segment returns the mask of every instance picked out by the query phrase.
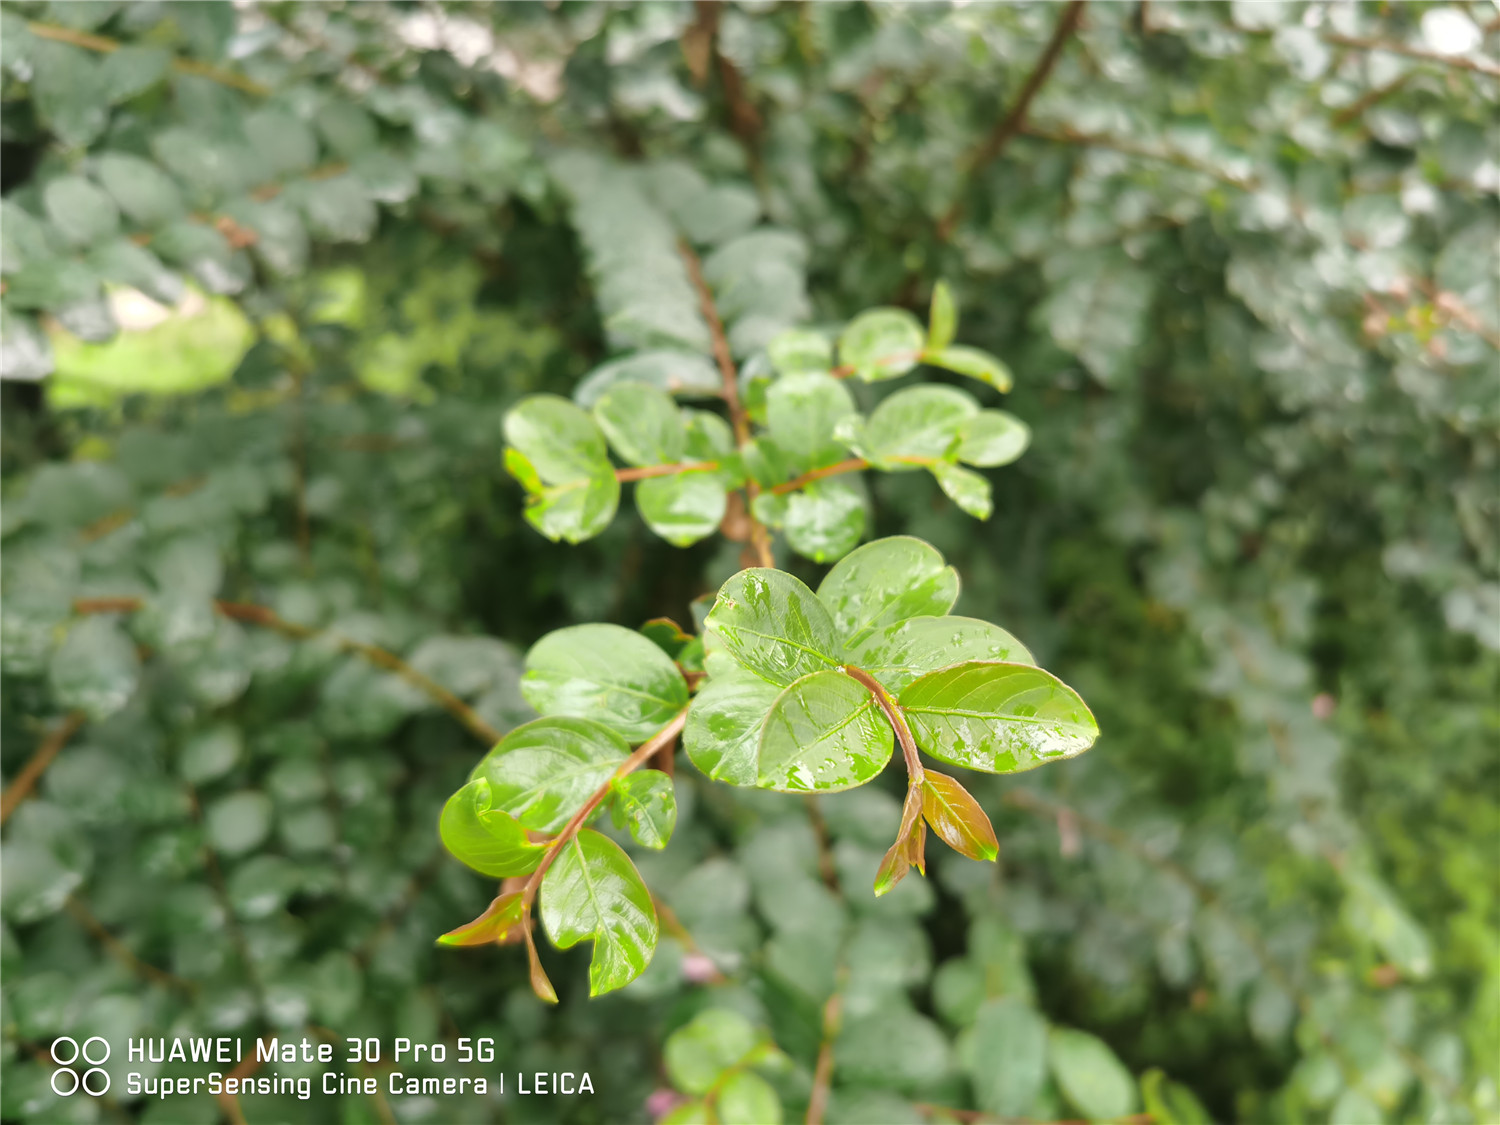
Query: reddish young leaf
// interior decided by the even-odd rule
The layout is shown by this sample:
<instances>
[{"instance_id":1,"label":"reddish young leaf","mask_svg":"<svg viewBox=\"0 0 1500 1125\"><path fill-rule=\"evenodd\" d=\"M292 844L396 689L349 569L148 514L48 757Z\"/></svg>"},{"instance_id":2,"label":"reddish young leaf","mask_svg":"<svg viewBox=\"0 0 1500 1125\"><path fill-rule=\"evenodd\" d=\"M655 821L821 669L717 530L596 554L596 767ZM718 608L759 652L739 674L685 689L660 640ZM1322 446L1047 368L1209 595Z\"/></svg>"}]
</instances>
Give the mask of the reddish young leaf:
<instances>
[{"instance_id":1,"label":"reddish young leaf","mask_svg":"<svg viewBox=\"0 0 1500 1125\"><path fill-rule=\"evenodd\" d=\"M545 1002L555 1004L559 1002L554 988L542 966L537 952L531 927L528 923L523 928L529 961L530 983L536 996Z\"/></svg>"},{"instance_id":2,"label":"reddish young leaf","mask_svg":"<svg viewBox=\"0 0 1500 1125\"><path fill-rule=\"evenodd\" d=\"M925 877L925 848L927 824L923 821L919 821L907 837L908 853L908 862L918 868L920 874Z\"/></svg>"},{"instance_id":3,"label":"reddish young leaf","mask_svg":"<svg viewBox=\"0 0 1500 1125\"><path fill-rule=\"evenodd\" d=\"M925 840L925 826L920 819L923 801L921 786L911 786L908 790L897 840L887 852L877 872L874 888L877 897L889 891L903 879L914 861L925 877L925 862L923 856Z\"/></svg>"},{"instance_id":4,"label":"reddish young leaf","mask_svg":"<svg viewBox=\"0 0 1500 1125\"><path fill-rule=\"evenodd\" d=\"M517 892L497 896L482 914L472 921L442 935L437 939L440 944L463 947L490 944L506 944L519 940L522 917L522 895Z\"/></svg>"},{"instance_id":5,"label":"reddish young leaf","mask_svg":"<svg viewBox=\"0 0 1500 1125\"><path fill-rule=\"evenodd\" d=\"M995 860L998 854L998 842L989 819L973 797L956 779L927 770L924 781L922 804L924 817L935 833L959 853L977 860Z\"/></svg>"},{"instance_id":6,"label":"reddish young leaf","mask_svg":"<svg viewBox=\"0 0 1500 1125\"><path fill-rule=\"evenodd\" d=\"M888 892L906 876L910 868L908 840L898 840L886 853L878 869L874 885L874 894L878 897Z\"/></svg>"}]
</instances>

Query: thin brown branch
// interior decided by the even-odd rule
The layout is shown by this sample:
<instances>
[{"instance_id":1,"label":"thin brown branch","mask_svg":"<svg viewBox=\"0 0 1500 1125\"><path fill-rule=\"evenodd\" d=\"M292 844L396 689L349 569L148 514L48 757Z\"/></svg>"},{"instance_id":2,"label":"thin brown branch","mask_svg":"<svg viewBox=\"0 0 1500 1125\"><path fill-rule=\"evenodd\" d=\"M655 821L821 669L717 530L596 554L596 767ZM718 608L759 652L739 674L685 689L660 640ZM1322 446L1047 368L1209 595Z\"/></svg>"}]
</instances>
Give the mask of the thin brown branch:
<instances>
[{"instance_id":1,"label":"thin brown branch","mask_svg":"<svg viewBox=\"0 0 1500 1125\"><path fill-rule=\"evenodd\" d=\"M192 982L175 976L141 960L122 942L111 934L87 909L76 897L70 896L64 903L65 911L86 930L113 956L133 972L149 981L191 993L197 988Z\"/></svg>"},{"instance_id":2,"label":"thin brown branch","mask_svg":"<svg viewBox=\"0 0 1500 1125\"><path fill-rule=\"evenodd\" d=\"M204 78L258 97L268 96L271 91L266 87L242 75L189 59L174 57L171 66L180 73ZM100 53L114 53L122 44L115 40L56 25L33 21L27 24L28 30L38 37Z\"/></svg>"},{"instance_id":3,"label":"thin brown branch","mask_svg":"<svg viewBox=\"0 0 1500 1125\"><path fill-rule=\"evenodd\" d=\"M1256 179L1237 176L1186 154L1175 150L1151 148L1116 136L1083 132L1067 126L1045 125L1025 125L1022 131L1028 136L1039 139L1084 146L1105 148L1125 154L1175 165L1210 176L1228 185L1252 191L1257 185Z\"/></svg>"},{"instance_id":4,"label":"thin brown branch","mask_svg":"<svg viewBox=\"0 0 1500 1125\"><path fill-rule=\"evenodd\" d=\"M820 479L849 472L861 471L869 467L869 462L861 458L850 458L831 465L815 469L773 487L769 491L774 495L784 495L798 490Z\"/></svg>"},{"instance_id":5,"label":"thin brown branch","mask_svg":"<svg viewBox=\"0 0 1500 1125\"><path fill-rule=\"evenodd\" d=\"M1011 139L1021 130L1031 103L1049 77L1066 43L1077 30L1087 0L1070 0L1054 30L1052 36L1009 113L1005 116L987 138L978 145L967 159L958 194L938 224L937 234L945 242L951 235L963 213L964 201L976 177L1001 154Z\"/></svg>"},{"instance_id":6,"label":"thin brown branch","mask_svg":"<svg viewBox=\"0 0 1500 1125\"><path fill-rule=\"evenodd\" d=\"M1399 75L1392 81L1373 88L1334 115L1331 121L1337 126L1346 125L1360 118L1364 112L1392 93L1400 89L1411 76L1410 72Z\"/></svg>"},{"instance_id":7,"label":"thin brown branch","mask_svg":"<svg viewBox=\"0 0 1500 1125\"><path fill-rule=\"evenodd\" d=\"M220 614L232 620L267 628L294 639L305 640L324 637L342 651L359 655L379 667L394 673L428 695L480 739L492 744L500 740L500 733L483 720L471 707L438 683L384 649L330 632L286 621L266 607L251 603L215 600L215 608ZM100 597L74 600L74 613L136 612L144 604L139 597Z\"/></svg>"},{"instance_id":8,"label":"thin brown branch","mask_svg":"<svg viewBox=\"0 0 1500 1125\"><path fill-rule=\"evenodd\" d=\"M1412 58L1418 60L1470 71L1494 78L1500 78L1500 67L1485 60L1468 58L1461 55L1447 55L1406 44L1398 41L1345 35L1333 32L1321 32L1320 37L1324 42L1334 45L1369 51L1380 51Z\"/></svg>"},{"instance_id":9,"label":"thin brown branch","mask_svg":"<svg viewBox=\"0 0 1500 1125\"><path fill-rule=\"evenodd\" d=\"M721 466L715 460L705 462L677 462L638 467L616 469L614 476L621 483L657 477L696 472L715 471Z\"/></svg>"},{"instance_id":10,"label":"thin brown branch","mask_svg":"<svg viewBox=\"0 0 1500 1125\"><path fill-rule=\"evenodd\" d=\"M743 447L750 439L750 420L738 394L738 375L721 318L718 313L711 290L703 276L700 259L687 241L679 238L678 248L699 301L700 311L709 329L713 355L720 372L722 383L720 393L726 404L737 445ZM760 489L751 481L745 485L745 511L749 532L749 540L757 565L770 568L775 566L769 531L753 514L753 503Z\"/></svg>"},{"instance_id":11,"label":"thin brown branch","mask_svg":"<svg viewBox=\"0 0 1500 1125\"><path fill-rule=\"evenodd\" d=\"M83 712L75 710L63 718L46 737L36 752L0 796L0 824L4 823L29 795L45 771L71 738L84 724L86 717Z\"/></svg>"},{"instance_id":12,"label":"thin brown branch","mask_svg":"<svg viewBox=\"0 0 1500 1125\"><path fill-rule=\"evenodd\" d=\"M680 733L685 723L687 712L686 707L653 737L641 744L617 769L608 781L598 789L570 819L553 840L537 867L528 879L524 890L523 909L529 911L547 871L565 846L572 840L609 793L613 780L626 776L642 766L664 747L670 745Z\"/></svg>"}]
</instances>

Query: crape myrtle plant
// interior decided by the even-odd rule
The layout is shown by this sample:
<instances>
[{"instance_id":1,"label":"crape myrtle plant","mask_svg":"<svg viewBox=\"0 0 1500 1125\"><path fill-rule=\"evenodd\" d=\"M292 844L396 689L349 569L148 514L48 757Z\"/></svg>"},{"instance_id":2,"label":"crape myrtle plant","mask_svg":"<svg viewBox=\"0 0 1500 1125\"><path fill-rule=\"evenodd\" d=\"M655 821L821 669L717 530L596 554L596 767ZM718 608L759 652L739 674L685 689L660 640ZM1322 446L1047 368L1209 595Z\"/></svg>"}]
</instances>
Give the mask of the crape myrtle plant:
<instances>
[{"instance_id":1,"label":"crape myrtle plant","mask_svg":"<svg viewBox=\"0 0 1500 1125\"><path fill-rule=\"evenodd\" d=\"M0 884L0 1120L311 1123L334 1109L288 1097L131 1100L117 1053L110 1099L58 1098L45 1048L55 1036L407 1037L449 1046L449 1062L401 1066L412 1081L463 1077L456 1040L487 1035L508 1069L592 1072L593 1096L431 1098L386 1086L391 1060L343 1068L381 1089L337 1098L347 1122L654 1119L909 1124L973 1120L1468 1124L1500 1117L1500 898L1494 883L1500 610L1500 415L1497 411L1500 27L1484 3L559 3L73 3L0 1L0 539L4 874ZM976 660L963 638L997 637L998 621L1078 692L1108 737L1100 750L1018 776L956 766L912 684ZM961 639L932 667L849 631L828 582L877 550L963 576L960 602L930 597L904 624L914 659L941 623ZM925 781L952 776L994 821L995 863L932 844L920 879L895 843L929 833L901 765L841 794L760 786L866 775L901 741L882 699L848 669L869 675L911 733ZM650 965L625 987L590 998L589 959L636 951L604 923L630 916L658 934ZM560 1003L539 1001L503 935L539 947ZM544 884L617 846L630 863L550 896ZM466 950L433 940L498 897L506 907ZM509 844L474 871L443 846L448 837ZM557 739L507 743L542 710ZM682 713L681 755L646 750ZM763 576L774 625L745 624ZM578 746L577 777L558 785L557 754ZM532 765L546 802L518 794Z\"/></svg>"},{"instance_id":2,"label":"crape myrtle plant","mask_svg":"<svg viewBox=\"0 0 1500 1125\"><path fill-rule=\"evenodd\" d=\"M543 535L574 542L599 533L615 514L623 481L635 482L635 502L647 527L678 546L718 532L745 542L745 567L726 581L702 611L695 636L670 619L652 620L640 633L609 624L576 625L547 634L528 652L520 690L542 718L511 731L484 757L442 810L441 835L448 850L478 872L512 882L478 918L439 939L452 946L524 941L536 995L556 1002L532 936L534 910L560 949L591 939L590 994L621 988L646 970L660 931L651 894L627 854L588 823L605 812L644 848L665 848L677 817L670 759L679 740L692 763L716 782L810 795L852 789L878 777L899 747L908 779L899 828L874 877L874 895L890 892L914 867L925 875L927 830L969 859L995 861L999 845L988 817L959 779L924 766L920 753L964 769L1009 774L1082 753L1099 735L1094 718L1076 692L1039 666L1022 643L996 624L952 614L960 578L932 545L908 536L887 537L859 546L866 500L847 473L929 469L947 495L974 516L990 515L989 482L959 463L993 467L1016 460L1030 439L1025 423L953 387L922 383L887 396L867 419L841 380L872 382L904 375L922 362L949 368L1007 390L1010 374L994 356L953 344L957 317L947 286L935 287L927 330L903 309L873 309L853 319L836 337L798 328L777 334L766 347L769 370L737 373L704 269L685 240L677 249L700 303L723 379L717 390L728 416L679 406L669 391L701 396L704 389L675 382L660 356L631 356L596 371L580 391L593 410L555 396L526 397L505 415L506 467L528 490L526 517ZM820 561L838 559L815 591L775 565L771 527L784 528L789 546Z\"/></svg>"}]
</instances>

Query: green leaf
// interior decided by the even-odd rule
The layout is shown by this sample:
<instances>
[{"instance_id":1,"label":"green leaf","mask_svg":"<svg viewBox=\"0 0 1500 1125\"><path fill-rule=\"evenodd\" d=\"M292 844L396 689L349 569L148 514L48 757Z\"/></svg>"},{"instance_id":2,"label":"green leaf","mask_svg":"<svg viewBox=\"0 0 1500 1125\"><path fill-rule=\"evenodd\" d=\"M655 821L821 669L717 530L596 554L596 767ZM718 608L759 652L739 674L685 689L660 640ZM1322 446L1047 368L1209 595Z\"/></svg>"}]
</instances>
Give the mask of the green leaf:
<instances>
[{"instance_id":1,"label":"green leaf","mask_svg":"<svg viewBox=\"0 0 1500 1125\"><path fill-rule=\"evenodd\" d=\"M683 747L692 763L709 778L738 786L754 786L758 780L757 759L761 731L767 715L781 692L779 687L736 666L732 673L712 675L693 698L682 736Z\"/></svg>"},{"instance_id":2,"label":"green leaf","mask_svg":"<svg viewBox=\"0 0 1500 1125\"><path fill-rule=\"evenodd\" d=\"M164 305L173 307L183 298L186 288L181 276L168 270L158 258L148 250L127 239L117 238L95 248L89 255L89 265L105 280L137 289Z\"/></svg>"},{"instance_id":3,"label":"green leaf","mask_svg":"<svg viewBox=\"0 0 1500 1125\"><path fill-rule=\"evenodd\" d=\"M1160 1069L1152 1068L1140 1077L1140 1086L1145 1112L1152 1117L1154 1125L1212 1125L1212 1118L1187 1086L1170 1081Z\"/></svg>"},{"instance_id":4,"label":"green leaf","mask_svg":"<svg viewBox=\"0 0 1500 1125\"><path fill-rule=\"evenodd\" d=\"M610 361L595 368L576 387L573 398L582 407L592 407L608 389L620 382L629 381L648 385L668 393L697 398L718 396L722 389L721 374L710 359L695 352L653 348Z\"/></svg>"},{"instance_id":5,"label":"green leaf","mask_svg":"<svg viewBox=\"0 0 1500 1125\"><path fill-rule=\"evenodd\" d=\"M965 661L996 661L1021 664L1035 664L1032 655L1017 639L1000 627L981 620L959 616L921 616L895 622L874 633L867 634L864 640L848 647L849 662L872 674L887 690L896 695L919 676Z\"/></svg>"},{"instance_id":6,"label":"green leaf","mask_svg":"<svg viewBox=\"0 0 1500 1125\"><path fill-rule=\"evenodd\" d=\"M837 791L861 785L876 776L890 759L895 735L870 691L842 670L830 669L806 675L785 688L772 707L763 728L758 755L758 785L787 792Z\"/></svg>"},{"instance_id":7,"label":"green leaf","mask_svg":"<svg viewBox=\"0 0 1500 1125\"><path fill-rule=\"evenodd\" d=\"M66 145L75 148L84 148L102 134L108 126L110 97L104 73L95 54L63 43L36 39L30 46L32 77L30 91L38 119Z\"/></svg>"},{"instance_id":8,"label":"green leaf","mask_svg":"<svg viewBox=\"0 0 1500 1125\"><path fill-rule=\"evenodd\" d=\"M505 416L504 429L506 439L525 461L507 455L507 467L529 490L526 519L548 538L576 543L595 536L612 520L618 505L619 485L609 460L604 438L590 416L569 401L553 395L537 395L523 400Z\"/></svg>"},{"instance_id":9,"label":"green leaf","mask_svg":"<svg viewBox=\"0 0 1500 1125\"><path fill-rule=\"evenodd\" d=\"M0 379L28 381L40 380L53 371L54 363L50 343L46 335L31 317L11 312L7 305L0 304Z\"/></svg>"},{"instance_id":10,"label":"green leaf","mask_svg":"<svg viewBox=\"0 0 1500 1125\"><path fill-rule=\"evenodd\" d=\"M977 1105L981 1110L1005 1117L1030 1117L1045 1081L1047 1069L1047 1024L1038 1012L1019 997L1003 997L986 1002L979 1010L974 1022L970 1073Z\"/></svg>"},{"instance_id":11,"label":"green leaf","mask_svg":"<svg viewBox=\"0 0 1500 1125\"><path fill-rule=\"evenodd\" d=\"M680 1103L659 1121L658 1125L717 1125L716 1118L705 1101L696 1099Z\"/></svg>"},{"instance_id":12,"label":"green leaf","mask_svg":"<svg viewBox=\"0 0 1500 1125\"><path fill-rule=\"evenodd\" d=\"M841 666L840 650L828 610L802 582L784 571L751 567L726 580L705 622L705 630L717 636L737 662L763 679L783 687L810 673Z\"/></svg>"},{"instance_id":13,"label":"green leaf","mask_svg":"<svg viewBox=\"0 0 1500 1125\"><path fill-rule=\"evenodd\" d=\"M1329 1112L1329 1123L1359 1122L1363 1125L1382 1125L1386 1117L1372 1098L1358 1087L1349 1087L1344 1090Z\"/></svg>"},{"instance_id":14,"label":"green leaf","mask_svg":"<svg viewBox=\"0 0 1500 1125\"><path fill-rule=\"evenodd\" d=\"M704 1094L710 1091L728 1070L739 1065L756 1047L760 1038L752 1024L738 1012L721 1008L709 1008L702 1011L690 1022L668 1036L663 1048L663 1058L669 1079L678 1090L691 1094Z\"/></svg>"},{"instance_id":15,"label":"green leaf","mask_svg":"<svg viewBox=\"0 0 1500 1125\"><path fill-rule=\"evenodd\" d=\"M646 848L663 849L669 841L676 823L677 807L672 779L659 770L646 769L613 780L611 784L614 800L612 815L617 827L627 828L635 841Z\"/></svg>"},{"instance_id":16,"label":"green leaf","mask_svg":"<svg viewBox=\"0 0 1500 1125\"><path fill-rule=\"evenodd\" d=\"M941 461L931 465L931 471L945 494L966 513L979 519L988 519L993 507L990 482L981 475L954 463Z\"/></svg>"},{"instance_id":17,"label":"green leaf","mask_svg":"<svg viewBox=\"0 0 1500 1125\"><path fill-rule=\"evenodd\" d=\"M595 792L606 785L628 756L630 747L618 734L599 723L583 718L543 718L523 725L510 732L476 765L470 779L486 779L490 786L490 808L510 814L526 828L545 833L558 832Z\"/></svg>"},{"instance_id":18,"label":"green leaf","mask_svg":"<svg viewBox=\"0 0 1500 1125\"><path fill-rule=\"evenodd\" d=\"M263 842L270 832L273 813L272 801L265 794L252 791L243 791L225 797L208 806L204 816L204 828L208 842L215 850L228 855L237 855L251 851Z\"/></svg>"},{"instance_id":19,"label":"green leaf","mask_svg":"<svg viewBox=\"0 0 1500 1125\"><path fill-rule=\"evenodd\" d=\"M767 354L773 367L778 374L785 376L820 373L827 373L833 367L833 346L827 337L821 333L805 329L791 329L781 333L771 340L767 347Z\"/></svg>"},{"instance_id":20,"label":"green leaf","mask_svg":"<svg viewBox=\"0 0 1500 1125\"><path fill-rule=\"evenodd\" d=\"M1103 385L1110 386L1120 381L1130 369L1145 334L1147 315L1153 299L1156 275L1137 265L1116 246L1103 249L1066 252L1049 257L1044 267L1051 293L1036 309L1035 318L1046 326L1058 346L1076 355Z\"/></svg>"},{"instance_id":21,"label":"green leaf","mask_svg":"<svg viewBox=\"0 0 1500 1125\"><path fill-rule=\"evenodd\" d=\"M105 56L101 64L103 86L111 103L118 104L136 96L155 86L168 75L172 59L171 53L159 46L127 43Z\"/></svg>"},{"instance_id":22,"label":"green leaf","mask_svg":"<svg viewBox=\"0 0 1500 1125\"><path fill-rule=\"evenodd\" d=\"M696 461L716 461L723 463L735 457L736 447L733 432L728 422L718 415L705 411L685 409L681 411L686 429L686 458Z\"/></svg>"},{"instance_id":23,"label":"green leaf","mask_svg":"<svg viewBox=\"0 0 1500 1125\"><path fill-rule=\"evenodd\" d=\"M959 582L956 570L945 565L942 555L928 543L907 535L880 539L858 548L835 564L818 588L817 597L832 616L834 629L847 646L855 646L877 630L910 617L947 615L958 595Z\"/></svg>"},{"instance_id":24,"label":"green leaf","mask_svg":"<svg viewBox=\"0 0 1500 1125\"><path fill-rule=\"evenodd\" d=\"M185 740L178 756L178 772L189 784L200 785L228 773L240 760L243 750L243 740L237 728L226 724L199 730Z\"/></svg>"},{"instance_id":25,"label":"green leaf","mask_svg":"<svg viewBox=\"0 0 1500 1125\"><path fill-rule=\"evenodd\" d=\"M110 196L88 179L75 175L65 175L52 180L43 191L44 208L54 227L70 245L77 247L86 246L105 238L115 232L119 223L119 211Z\"/></svg>"},{"instance_id":26,"label":"green leaf","mask_svg":"<svg viewBox=\"0 0 1500 1125\"><path fill-rule=\"evenodd\" d=\"M748 1070L741 1070L730 1076L720 1088L715 1103L716 1114L719 1125L780 1125L783 1120L782 1107L774 1089L762 1078Z\"/></svg>"},{"instance_id":27,"label":"green leaf","mask_svg":"<svg viewBox=\"0 0 1500 1125\"><path fill-rule=\"evenodd\" d=\"M659 930L654 902L632 863L619 846L597 832L584 828L561 851L541 882L540 903L541 918L553 943L563 950L589 938L595 942L590 967L590 996L594 996L623 987L645 970L655 950Z\"/></svg>"},{"instance_id":28,"label":"green leaf","mask_svg":"<svg viewBox=\"0 0 1500 1125\"><path fill-rule=\"evenodd\" d=\"M924 774L922 799L924 819L937 835L956 851L970 859L994 861L998 855L998 842L989 819L973 796L955 779L928 769Z\"/></svg>"},{"instance_id":29,"label":"green leaf","mask_svg":"<svg viewBox=\"0 0 1500 1125\"><path fill-rule=\"evenodd\" d=\"M644 466L679 462L683 457L685 442L684 426L675 402L663 391L647 384L634 382L616 382L603 393L593 407L592 414L614 450L629 465Z\"/></svg>"},{"instance_id":30,"label":"green leaf","mask_svg":"<svg viewBox=\"0 0 1500 1125\"><path fill-rule=\"evenodd\" d=\"M524 891L515 891L496 897L483 913L472 921L445 933L437 939L439 944L464 947L503 943L515 937L517 928L524 923Z\"/></svg>"},{"instance_id":31,"label":"green leaf","mask_svg":"<svg viewBox=\"0 0 1500 1125\"><path fill-rule=\"evenodd\" d=\"M964 424L981 411L979 405L969 394L954 388L929 383L902 389L884 399L866 422L861 439L862 453L875 466L887 471L918 468L921 464L946 457L960 443Z\"/></svg>"},{"instance_id":32,"label":"green leaf","mask_svg":"<svg viewBox=\"0 0 1500 1125\"><path fill-rule=\"evenodd\" d=\"M931 300L928 335L926 344L927 350L946 348L955 337L958 323L957 311L950 288L945 281L939 280L934 288Z\"/></svg>"},{"instance_id":33,"label":"green leaf","mask_svg":"<svg viewBox=\"0 0 1500 1125\"><path fill-rule=\"evenodd\" d=\"M28 263L7 278L6 301L13 308L46 311L53 311L98 301L101 295L100 280L97 273L88 266L67 258L51 258Z\"/></svg>"},{"instance_id":34,"label":"green leaf","mask_svg":"<svg viewBox=\"0 0 1500 1125\"><path fill-rule=\"evenodd\" d=\"M11 199L0 199L0 273L12 274L30 262L38 262L53 258L57 254L47 224Z\"/></svg>"},{"instance_id":35,"label":"green leaf","mask_svg":"<svg viewBox=\"0 0 1500 1125\"><path fill-rule=\"evenodd\" d=\"M866 501L864 493L855 482L843 477L833 477L812 482L785 497L785 509L777 523L784 528L788 543L798 553L817 562L830 562L843 557L858 544L866 526Z\"/></svg>"},{"instance_id":36,"label":"green leaf","mask_svg":"<svg viewBox=\"0 0 1500 1125\"><path fill-rule=\"evenodd\" d=\"M771 436L780 448L814 467L840 460L844 452L834 436L835 428L841 419L855 412L855 405L846 386L829 375L816 373L782 377L771 385L766 396L767 426Z\"/></svg>"},{"instance_id":37,"label":"green leaf","mask_svg":"<svg viewBox=\"0 0 1500 1125\"><path fill-rule=\"evenodd\" d=\"M714 472L702 471L680 473L643 480L636 484L635 499L642 518L655 533L675 546L686 547L714 533L719 527L727 507L727 490L720 475Z\"/></svg>"},{"instance_id":38,"label":"green leaf","mask_svg":"<svg viewBox=\"0 0 1500 1125\"><path fill-rule=\"evenodd\" d=\"M345 98L329 98L323 102L315 118L317 128L329 148L337 155L346 159L357 157L365 150L374 146L378 138L375 122L366 111L354 102Z\"/></svg>"},{"instance_id":39,"label":"green leaf","mask_svg":"<svg viewBox=\"0 0 1500 1125\"><path fill-rule=\"evenodd\" d=\"M1095 1036L1078 1030L1053 1027L1048 1034L1048 1059L1053 1076L1070 1104L1091 1120L1108 1120L1132 1114L1137 1106L1135 1084L1131 1075L1107 1044Z\"/></svg>"},{"instance_id":40,"label":"green leaf","mask_svg":"<svg viewBox=\"0 0 1500 1125\"><path fill-rule=\"evenodd\" d=\"M990 385L1002 392L1008 392L1013 385L1013 377L1008 367L994 356L977 348L955 345L924 351L921 356L922 362L973 378Z\"/></svg>"},{"instance_id":41,"label":"green leaf","mask_svg":"<svg viewBox=\"0 0 1500 1125\"><path fill-rule=\"evenodd\" d=\"M485 777L477 777L467 783L444 804L439 823L439 833L446 848L459 860L480 873L495 878L527 874L536 868L546 850L546 845L532 843L516 818L495 807L491 783Z\"/></svg>"},{"instance_id":42,"label":"green leaf","mask_svg":"<svg viewBox=\"0 0 1500 1125\"><path fill-rule=\"evenodd\" d=\"M896 308L878 308L860 314L845 328L839 339L839 358L841 364L852 369L855 375L866 382L892 378L905 374L916 366L926 340L920 321L908 311Z\"/></svg>"},{"instance_id":43,"label":"green leaf","mask_svg":"<svg viewBox=\"0 0 1500 1125\"><path fill-rule=\"evenodd\" d=\"M350 172L332 177L307 180L289 187L285 197L296 203L312 236L332 242L363 242L369 239L378 221L378 213L374 200L359 177Z\"/></svg>"},{"instance_id":44,"label":"green leaf","mask_svg":"<svg viewBox=\"0 0 1500 1125\"><path fill-rule=\"evenodd\" d=\"M1030 444L1031 432L1025 422L1006 412L994 410L985 410L966 419L960 428L960 441L956 451L956 459L969 464L984 467L995 467L1011 463L1018 459Z\"/></svg>"},{"instance_id":45,"label":"green leaf","mask_svg":"<svg viewBox=\"0 0 1500 1125\"><path fill-rule=\"evenodd\" d=\"M318 151L317 138L304 123L287 113L271 108L263 108L248 114L243 121L243 130L263 163L264 180L279 179L311 169L317 161Z\"/></svg>"},{"instance_id":46,"label":"green leaf","mask_svg":"<svg viewBox=\"0 0 1500 1125\"><path fill-rule=\"evenodd\" d=\"M545 635L528 653L521 689L525 699L543 715L589 716L632 742L645 741L679 713L688 703L688 686L672 660L648 639L629 629L609 624L591 624L565 628Z\"/></svg>"},{"instance_id":47,"label":"green leaf","mask_svg":"<svg viewBox=\"0 0 1500 1125\"><path fill-rule=\"evenodd\" d=\"M133 643L111 618L94 615L74 624L54 653L49 667L49 681L54 701L62 708L80 710L95 721L104 719L122 709L134 694L140 678L140 662Z\"/></svg>"},{"instance_id":48,"label":"green leaf","mask_svg":"<svg viewBox=\"0 0 1500 1125\"><path fill-rule=\"evenodd\" d=\"M934 757L962 767L996 773L1017 772L1082 753L1094 743L1099 731L1091 712L1075 692L1051 674L1034 666L1012 663L971 661L930 673L910 683L898 696L919 747Z\"/></svg>"}]
</instances>

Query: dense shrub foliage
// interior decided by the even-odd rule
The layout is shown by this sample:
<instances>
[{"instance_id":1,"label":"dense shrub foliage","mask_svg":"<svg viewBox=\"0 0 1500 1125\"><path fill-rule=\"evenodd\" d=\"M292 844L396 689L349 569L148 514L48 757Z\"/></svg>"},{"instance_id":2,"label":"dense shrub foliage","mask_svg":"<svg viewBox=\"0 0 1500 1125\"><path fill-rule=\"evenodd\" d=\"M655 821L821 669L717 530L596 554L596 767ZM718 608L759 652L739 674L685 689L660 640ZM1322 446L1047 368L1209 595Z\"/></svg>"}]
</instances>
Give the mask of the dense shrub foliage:
<instances>
[{"instance_id":1,"label":"dense shrub foliage","mask_svg":"<svg viewBox=\"0 0 1500 1125\"><path fill-rule=\"evenodd\" d=\"M1499 539L1500 30L1482 4L593 4L7 3L0 10L3 447L3 1116L14 1121L818 1121L1483 1122L1500 1115ZM728 692L756 658L712 647L733 632L713 596L768 561L817 599L837 559L913 536L962 579L954 615L1004 625L1017 649L1086 699L1100 736L1090 752L1023 775L961 777L994 826L994 864L929 847L926 874L871 892L904 819L899 766L846 793L763 793L703 727L615 790L575 852L614 864L615 895L656 920L649 967L595 1000L584 906L541 919L562 951L462 944L513 930L485 913L497 887L444 850L438 819L490 749L529 723L596 723L629 754L671 716L580 716L563 665L607 644L645 645L682 690ZM47 1047L60 1034L328 1041L347 1079L375 1079L375 1093L132 1096L124 1075L202 1076L202 1065L111 1060L108 1097L56 1096ZM520 1095L516 1074L588 1073L593 1093ZM419 1080L482 1074L487 1093L423 1094ZM445 1062L392 1058L395 1038L449 1046ZM319 1076L320 1066L278 1061L235 1076ZM384 1044L380 1058L346 1063L348 1037ZM460 1063L459 1044L485 1039L497 1062ZM556 637L607 628L559 660Z\"/></svg>"}]
</instances>

